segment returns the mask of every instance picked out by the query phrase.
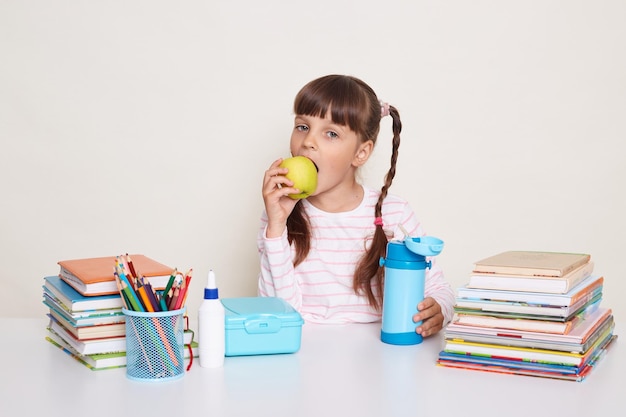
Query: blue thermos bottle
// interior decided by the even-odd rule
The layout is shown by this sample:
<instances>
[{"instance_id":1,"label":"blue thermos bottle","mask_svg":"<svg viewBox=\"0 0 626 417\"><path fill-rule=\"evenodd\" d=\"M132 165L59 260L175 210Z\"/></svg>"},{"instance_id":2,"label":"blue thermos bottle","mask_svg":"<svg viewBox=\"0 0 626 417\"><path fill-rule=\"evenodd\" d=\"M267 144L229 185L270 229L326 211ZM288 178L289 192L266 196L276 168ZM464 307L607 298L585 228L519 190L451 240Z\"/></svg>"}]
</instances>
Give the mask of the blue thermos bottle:
<instances>
[{"instance_id":1,"label":"blue thermos bottle","mask_svg":"<svg viewBox=\"0 0 626 417\"><path fill-rule=\"evenodd\" d=\"M425 276L425 270L431 267L431 262L426 260L426 256L434 256L439 254L443 248L443 241L433 237L424 236L420 237L406 237L403 241L395 240L388 242L386 258L380 258L380 267L384 266L384 285L382 319L381 340L386 343L397 345L410 345L422 343L422 336L416 333L415 329L422 322L414 323L412 317L417 311L417 306L424 298Z\"/></svg>"}]
</instances>

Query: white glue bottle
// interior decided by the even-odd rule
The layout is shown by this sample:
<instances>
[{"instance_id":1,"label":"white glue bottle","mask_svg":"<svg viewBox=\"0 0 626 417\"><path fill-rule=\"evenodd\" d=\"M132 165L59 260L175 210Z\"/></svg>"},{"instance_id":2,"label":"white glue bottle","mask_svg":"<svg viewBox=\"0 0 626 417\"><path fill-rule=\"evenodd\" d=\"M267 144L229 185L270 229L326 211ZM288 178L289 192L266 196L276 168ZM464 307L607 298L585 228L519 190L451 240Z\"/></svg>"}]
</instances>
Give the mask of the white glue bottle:
<instances>
[{"instance_id":1,"label":"white glue bottle","mask_svg":"<svg viewBox=\"0 0 626 417\"><path fill-rule=\"evenodd\" d=\"M198 336L199 362L201 367L212 368L217 368L223 366L225 354L225 314L223 305L219 299L214 272L210 270L208 276L207 285L204 291L204 300L199 307L198 316Z\"/></svg>"}]
</instances>

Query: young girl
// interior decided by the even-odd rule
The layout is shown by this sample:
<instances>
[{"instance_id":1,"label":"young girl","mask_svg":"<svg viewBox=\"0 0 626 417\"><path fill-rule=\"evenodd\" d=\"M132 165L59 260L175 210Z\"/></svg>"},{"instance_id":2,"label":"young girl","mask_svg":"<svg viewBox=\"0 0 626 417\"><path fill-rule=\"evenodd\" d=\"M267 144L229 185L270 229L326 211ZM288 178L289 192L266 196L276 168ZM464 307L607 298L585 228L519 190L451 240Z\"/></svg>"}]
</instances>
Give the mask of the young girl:
<instances>
[{"instance_id":1,"label":"young girl","mask_svg":"<svg viewBox=\"0 0 626 417\"><path fill-rule=\"evenodd\" d=\"M305 200L294 200L287 195L301 192L284 176L289 170L279 167L282 159L275 160L264 175L262 192L265 206L258 238L261 269L258 284L259 295L281 297L290 303L307 321L330 323L373 322L381 319L384 268L379 266L379 259L385 256L388 239L404 239L404 229L412 237L425 235L422 226L405 200L387 193L395 174L400 140L401 122L397 109L379 101L374 91L362 81L351 76L330 75L308 82L296 96L294 105L295 121L290 143L291 154L309 157L318 167L318 183L316 191ZM415 331L425 337L437 333L453 316L454 292L444 278L441 269L434 263L426 272L425 299L417 306L413 321L424 321ZM377 139L381 118L392 116L393 130L391 165L380 192L358 183L357 171L370 157Z\"/></svg>"}]
</instances>

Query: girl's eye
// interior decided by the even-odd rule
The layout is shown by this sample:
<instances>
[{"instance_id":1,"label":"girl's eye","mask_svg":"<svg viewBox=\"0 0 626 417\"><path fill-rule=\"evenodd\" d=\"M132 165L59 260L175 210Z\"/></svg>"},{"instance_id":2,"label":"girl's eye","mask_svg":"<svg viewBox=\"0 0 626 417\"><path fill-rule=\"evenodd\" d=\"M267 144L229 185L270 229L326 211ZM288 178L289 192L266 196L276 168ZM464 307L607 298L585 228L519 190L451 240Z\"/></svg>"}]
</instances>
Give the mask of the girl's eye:
<instances>
[{"instance_id":1,"label":"girl's eye","mask_svg":"<svg viewBox=\"0 0 626 417\"><path fill-rule=\"evenodd\" d=\"M332 131L328 131L327 134L327 135L330 139L334 139L338 138L338 134L336 132Z\"/></svg>"},{"instance_id":2,"label":"girl's eye","mask_svg":"<svg viewBox=\"0 0 626 417\"><path fill-rule=\"evenodd\" d=\"M296 125L295 128L297 131L304 132L308 131L308 126L304 125Z\"/></svg>"}]
</instances>

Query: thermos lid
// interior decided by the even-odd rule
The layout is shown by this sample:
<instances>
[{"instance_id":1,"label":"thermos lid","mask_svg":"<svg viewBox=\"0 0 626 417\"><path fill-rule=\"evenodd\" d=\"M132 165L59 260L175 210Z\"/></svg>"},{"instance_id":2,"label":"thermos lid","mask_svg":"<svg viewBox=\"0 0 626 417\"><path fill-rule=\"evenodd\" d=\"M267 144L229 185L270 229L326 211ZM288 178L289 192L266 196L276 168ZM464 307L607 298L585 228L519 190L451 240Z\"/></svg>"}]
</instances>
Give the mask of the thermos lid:
<instances>
[{"instance_id":1,"label":"thermos lid","mask_svg":"<svg viewBox=\"0 0 626 417\"><path fill-rule=\"evenodd\" d=\"M388 242L386 258L390 260L412 262L422 262L426 256L434 256L439 254L443 249L443 241L434 237L423 236L421 237L408 237L401 241L397 240Z\"/></svg>"}]
</instances>

